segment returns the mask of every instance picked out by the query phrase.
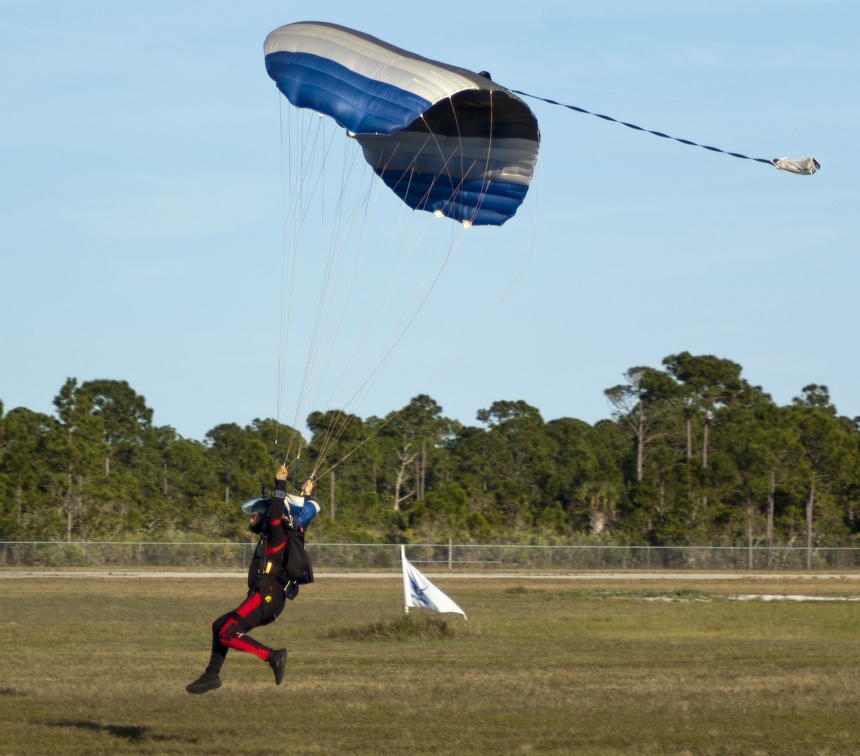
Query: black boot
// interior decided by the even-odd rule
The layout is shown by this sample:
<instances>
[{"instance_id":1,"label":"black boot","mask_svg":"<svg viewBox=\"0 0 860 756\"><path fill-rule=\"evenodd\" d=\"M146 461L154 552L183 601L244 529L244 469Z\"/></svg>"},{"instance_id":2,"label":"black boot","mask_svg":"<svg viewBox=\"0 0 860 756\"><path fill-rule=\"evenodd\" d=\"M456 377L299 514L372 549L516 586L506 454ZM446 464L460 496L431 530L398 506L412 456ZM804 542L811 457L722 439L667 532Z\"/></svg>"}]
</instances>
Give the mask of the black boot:
<instances>
[{"instance_id":1,"label":"black boot","mask_svg":"<svg viewBox=\"0 0 860 756\"><path fill-rule=\"evenodd\" d=\"M287 653L287 649L270 650L268 661L269 666L272 668L274 675L276 685L280 685L284 676Z\"/></svg>"},{"instance_id":2,"label":"black boot","mask_svg":"<svg viewBox=\"0 0 860 756\"><path fill-rule=\"evenodd\" d=\"M213 673L208 672L204 672L198 679L186 686L187 692L194 694L202 694L208 691L221 687L222 683L217 672Z\"/></svg>"}]
</instances>

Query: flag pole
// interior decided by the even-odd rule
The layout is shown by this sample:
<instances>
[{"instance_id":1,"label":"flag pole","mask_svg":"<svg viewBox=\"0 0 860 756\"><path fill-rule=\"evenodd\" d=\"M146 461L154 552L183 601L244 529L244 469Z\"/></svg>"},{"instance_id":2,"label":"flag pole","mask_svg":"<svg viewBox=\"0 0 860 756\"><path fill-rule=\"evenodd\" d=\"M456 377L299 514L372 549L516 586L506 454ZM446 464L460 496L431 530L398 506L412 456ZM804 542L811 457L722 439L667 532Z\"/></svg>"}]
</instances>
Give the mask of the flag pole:
<instances>
[{"instance_id":1,"label":"flag pole","mask_svg":"<svg viewBox=\"0 0 860 756\"><path fill-rule=\"evenodd\" d=\"M402 572L404 579L404 583L405 585L406 573L405 545L401 544L401 562ZM409 605L404 594L405 613L408 617L409 611Z\"/></svg>"}]
</instances>

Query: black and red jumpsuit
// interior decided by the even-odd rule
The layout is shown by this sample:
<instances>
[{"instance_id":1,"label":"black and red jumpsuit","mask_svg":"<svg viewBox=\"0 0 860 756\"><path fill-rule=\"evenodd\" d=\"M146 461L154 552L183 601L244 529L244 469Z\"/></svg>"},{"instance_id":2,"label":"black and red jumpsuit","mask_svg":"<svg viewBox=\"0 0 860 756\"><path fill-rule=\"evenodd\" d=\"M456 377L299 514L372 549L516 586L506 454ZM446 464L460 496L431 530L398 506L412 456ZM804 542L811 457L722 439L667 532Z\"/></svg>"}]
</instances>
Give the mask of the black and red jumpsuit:
<instances>
[{"instance_id":1,"label":"black and red jumpsuit","mask_svg":"<svg viewBox=\"0 0 860 756\"><path fill-rule=\"evenodd\" d=\"M268 661L271 649L247 635L252 629L272 623L281 614L286 601L284 591L287 581L284 565L286 550L286 513L284 498L277 498L278 490L275 496L269 500L267 511L262 520L262 533L249 568L247 597L238 607L215 620L212 626L212 651L206 673L218 674L224 663L228 650L233 649L253 654L264 661ZM284 484L279 481L281 490Z\"/></svg>"}]
</instances>

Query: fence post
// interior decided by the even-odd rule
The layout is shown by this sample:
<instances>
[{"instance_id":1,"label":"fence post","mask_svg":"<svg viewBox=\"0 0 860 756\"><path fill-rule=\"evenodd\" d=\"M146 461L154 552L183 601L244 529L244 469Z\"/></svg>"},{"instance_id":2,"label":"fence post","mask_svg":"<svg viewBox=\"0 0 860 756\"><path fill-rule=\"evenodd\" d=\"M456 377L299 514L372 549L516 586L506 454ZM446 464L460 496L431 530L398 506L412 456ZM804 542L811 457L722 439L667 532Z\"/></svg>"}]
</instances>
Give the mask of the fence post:
<instances>
[{"instance_id":1,"label":"fence post","mask_svg":"<svg viewBox=\"0 0 860 756\"><path fill-rule=\"evenodd\" d=\"M450 572L453 568L452 541L452 539L449 535L448 544L448 568Z\"/></svg>"}]
</instances>

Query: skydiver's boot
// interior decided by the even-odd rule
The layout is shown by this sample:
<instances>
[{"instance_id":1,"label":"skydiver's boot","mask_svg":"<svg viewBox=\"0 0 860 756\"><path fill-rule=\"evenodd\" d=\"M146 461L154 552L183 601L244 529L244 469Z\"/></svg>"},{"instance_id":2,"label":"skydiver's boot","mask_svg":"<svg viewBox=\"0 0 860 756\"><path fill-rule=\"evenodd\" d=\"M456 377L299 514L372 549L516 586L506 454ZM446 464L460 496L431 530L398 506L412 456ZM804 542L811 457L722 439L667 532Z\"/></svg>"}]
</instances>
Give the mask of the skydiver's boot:
<instances>
[{"instance_id":1,"label":"skydiver's boot","mask_svg":"<svg viewBox=\"0 0 860 756\"><path fill-rule=\"evenodd\" d=\"M280 685L284 677L285 667L287 656L287 649L271 650L268 659L268 663L273 671L276 685Z\"/></svg>"},{"instance_id":2,"label":"skydiver's boot","mask_svg":"<svg viewBox=\"0 0 860 756\"><path fill-rule=\"evenodd\" d=\"M211 673L207 671L202 674L198 679L186 686L187 692L194 694L201 694L221 687L222 683L217 672Z\"/></svg>"}]
</instances>

